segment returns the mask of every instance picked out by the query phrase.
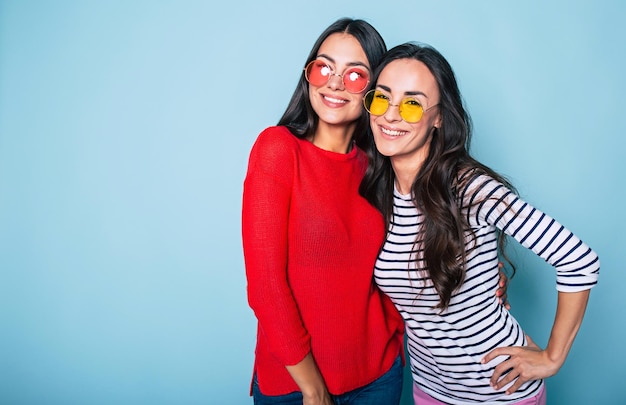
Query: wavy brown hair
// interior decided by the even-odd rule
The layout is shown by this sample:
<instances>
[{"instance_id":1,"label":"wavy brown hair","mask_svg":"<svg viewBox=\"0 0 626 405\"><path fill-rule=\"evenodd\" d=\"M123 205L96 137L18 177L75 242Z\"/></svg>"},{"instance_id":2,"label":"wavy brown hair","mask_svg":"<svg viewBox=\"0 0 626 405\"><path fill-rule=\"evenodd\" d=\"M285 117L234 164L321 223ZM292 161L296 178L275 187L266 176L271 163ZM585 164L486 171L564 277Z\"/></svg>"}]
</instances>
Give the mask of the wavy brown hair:
<instances>
[{"instance_id":1,"label":"wavy brown hair","mask_svg":"<svg viewBox=\"0 0 626 405\"><path fill-rule=\"evenodd\" d=\"M405 43L389 50L375 71L374 78L376 82L383 68L396 59L413 59L424 63L434 76L440 93L439 110L441 117L441 126L433 130L429 154L413 182L411 193L414 204L425 215L422 229L415 243L421 247L426 269L441 300L437 307L443 310L448 307L452 294L464 283L467 253L466 246L466 232L471 230L462 212L464 202L462 196L467 187L478 175L486 174L501 182L512 190L516 190L509 181L472 157L469 151L472 132L471 119L465 108L453 70L445 58L431 46L414 43ZM394 174L389 157L384 156L377 151L374 142L367 149L369 161L367 172L360 186L360 194L383 213L388 229L393 215ZM504 233L499 232L498 240L499 250L514 272L515 268L505 255L506 238ZM368 133L372 138L371 129ZM478 204L480 200L471 203Z\"/></svg>"},{"instance_id":2,"label":"wavy brown hair","mask_svg":"<svg viewBox=\"0 0 626 405\"><path fill-rule=\"evenodd\" d=\"M309 96L309 87L304 74L304 68L310 62L315 59L323 42L331 35L337 33L345 33L354 37L361 45L372 70L376 68L387 49L384 40L378 31L369 23L361 19L341 18L330 25L318 38L312 48L304 64L298 83L285 112L278 122L278 125L285 125L296 137L305 138L314 133L317 127L319 118L312 108ZM370 148L371 137L366 136L369 126L368 117L363 108L363 114L358 118L353 137L357 145L363 149ZM372 85L372 79L369 84Z\"/></svg>"}]
</instances>

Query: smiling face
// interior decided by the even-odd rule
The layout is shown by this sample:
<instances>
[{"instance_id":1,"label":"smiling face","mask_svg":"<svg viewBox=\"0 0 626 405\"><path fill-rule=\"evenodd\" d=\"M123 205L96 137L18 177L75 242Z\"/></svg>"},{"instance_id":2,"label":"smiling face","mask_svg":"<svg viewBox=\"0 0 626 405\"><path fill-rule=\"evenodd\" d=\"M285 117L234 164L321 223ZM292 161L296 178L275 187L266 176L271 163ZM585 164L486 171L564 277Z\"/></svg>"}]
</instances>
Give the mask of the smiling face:
<instances>
[{"instance_id":1,"label":"smiling face","mask_svg":"<svg viewBox=\"0 0 626 405\"><path fill-rule=\"evenodd\" d=\"M356 120L362 115L362 101L363 92L355 94L347 91L341 77L348 68L355 67L370 75L370 67L365 53L359 42L351 35L343 33L336 33L329 36L322 44L317 55L317 59L326 63L334 73L326 83L320 86L309 85L309 96L312 107L319 118L319 125L347 126L354 125Z\"/></svg>"},{"instance_id":2,"label":"smiling face","mask_svg":"<svg viewBox=\"0 0 626 405\"><path fill-rule=\"evenodd\" d=\"M438 86L435 78L425 64L414 59L398 59L389 63L382 71L379 76L376 87L389 101L390 105L380 117L370 113L370 123L377 149L382 155L390 157L397 175L398 170L410 170L415 175L427 157L434 128L440 126L441 119L438 107L434 107L439 103L440 96ZM423 115L419 121L414 123L407 122L402 118L398 107L407 96L413 99L423 106L424 111Z\"/></svg>"}]
</instances>

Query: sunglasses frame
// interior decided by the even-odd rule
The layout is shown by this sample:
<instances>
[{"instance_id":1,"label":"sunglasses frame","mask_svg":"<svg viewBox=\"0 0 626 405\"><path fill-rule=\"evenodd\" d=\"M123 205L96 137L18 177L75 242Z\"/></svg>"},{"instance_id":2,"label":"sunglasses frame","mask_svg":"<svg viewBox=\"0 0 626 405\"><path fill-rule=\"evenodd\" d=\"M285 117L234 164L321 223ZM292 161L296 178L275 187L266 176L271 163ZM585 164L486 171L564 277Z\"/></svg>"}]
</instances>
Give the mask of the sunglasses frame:
<instances>
[{"instance_id":1,"label":"sunglasses frame","mask_svg":"<svg viewBox=\"0 0 626 405\"><path fill-rule=\"evenodd\" d=\"M312 85L318 87L324 86L330 81L333 76L337 76L341 78L344 89L350 93L355 94L363 93L362 92L367 89L370 82L370 73L366 68L362 68L357 66L351 66L345 69L343 73L341 74L336 73L335 69L327 62L322 59L314 59L305 66L304 71L304 75L307 82ZM325 82L320 84L316 84L311 82L309 78L309 68L317 63L322 64L328 68L330 72ZM357 91L352 91L348 89L349 85L346 84L346 75L352 71L356 71L367 79L365 84L361 90Z\"/></svg>"},{"instance_id":2,"label":"sunglasses frame","mask_svg":"<svg viewBox=\"0 0 626 405\"><path fill-rule=\"evenodd\" d=\"M390 107L398 107L398 112L401 117L405 122L414 124L420 122L424 116L425 113L431 109L439 105L439 103L431 106L425 109L421 102L417 98L408 96L403 98L399 104L391 104L391 97L388 96L379 89L371 89L364 95L363 99L363 103L366 110L369 114L376 116L382 116L388 111ZM401 106L404 104L405 100L412 100L416 102L421 107L422 111L420 117L414 121L410 121L406 119L402 112ZM377 92L383 95L387 98L387 108L380 114L376 114L371 111L367 104L367 98L371 95L372 101L374 98L374 96ZM370 106L371 106L372 102L369 102Z\"/></svg>"}]
</instances>

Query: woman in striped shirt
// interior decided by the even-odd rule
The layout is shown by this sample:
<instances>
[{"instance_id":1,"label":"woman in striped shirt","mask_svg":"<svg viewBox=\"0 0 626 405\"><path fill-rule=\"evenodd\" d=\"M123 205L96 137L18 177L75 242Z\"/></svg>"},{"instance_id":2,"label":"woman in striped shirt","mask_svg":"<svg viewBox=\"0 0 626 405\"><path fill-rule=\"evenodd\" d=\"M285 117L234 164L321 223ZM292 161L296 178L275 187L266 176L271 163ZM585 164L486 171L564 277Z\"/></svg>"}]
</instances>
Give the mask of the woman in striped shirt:
<instances>
[{"instance_id":1,"label":"woman in striped shirt","mask_svg":"<svg viewBox=\"0 0 626 405\"><path fill-rule=\"evenodd\" d=\"M407 43L394 48L387 53L375 73L376 87L363 97L368 110L375 145L368 152L370 163L359 191L384 214L388 228L387 238L376 263L375 280L383 291L388 294L405 319L416 403L430 404L505 403L546 403L543 379L555 374L563 364L582 321L590 290L597 282L599 263L596 253L562 225L522 200L504 178L470 156L471 121L465 109L452 68L441 54L430 46ZM555 267L557 276L558 305L553 327L546 349L541 349L532 342L506 308L500 305L495 294L498 283L498 255L507 234Z\"/></svg>"}]
</instances>

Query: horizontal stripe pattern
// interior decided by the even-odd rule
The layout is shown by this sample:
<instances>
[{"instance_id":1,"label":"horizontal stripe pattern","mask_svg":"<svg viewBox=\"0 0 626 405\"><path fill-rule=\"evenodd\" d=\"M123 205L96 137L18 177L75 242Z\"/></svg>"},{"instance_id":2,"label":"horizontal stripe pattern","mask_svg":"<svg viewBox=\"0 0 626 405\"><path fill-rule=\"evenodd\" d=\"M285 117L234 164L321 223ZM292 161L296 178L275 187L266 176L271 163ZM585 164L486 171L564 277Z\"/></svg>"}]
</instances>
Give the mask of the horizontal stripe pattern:
<instances>
[{"instance_id":1,"label":"horizontal stripe pattern","mask_svg":"<svg viewBox=\"0 0 626 405\"><path fill-rule=\"evenodd\" d=\"M416 209L409 196L394 193L394 213L386 241L379 255L375 269L375 281L392 300L405 319L413 378L424 391L443 402L454 404L464 404L477 402L499 404L530 397L537 394L543 381L528 382L512 395L504 395L504 389L497 392L490 387L489 381L494 369L505 358L498 358L485 365L479 363L483 356L495 348L503 346L521 346L527 344L522 328L506 309L500 305L495 294L498 287L498 271L497 228L503 231L547 261L556 269L558 291L574 292L589 289L597 283L599 263L596 253L558 222L525 202L501 183L486 175L475 176L459 194L464 204L462 211L475 236L473 242L468 231L466 247L468 253L465 282L453 296L447 309L443 312L434 308L440 300L424 267L421 248L415 242L419 237L424 215Z\"/></svg>"}]
</instances>

